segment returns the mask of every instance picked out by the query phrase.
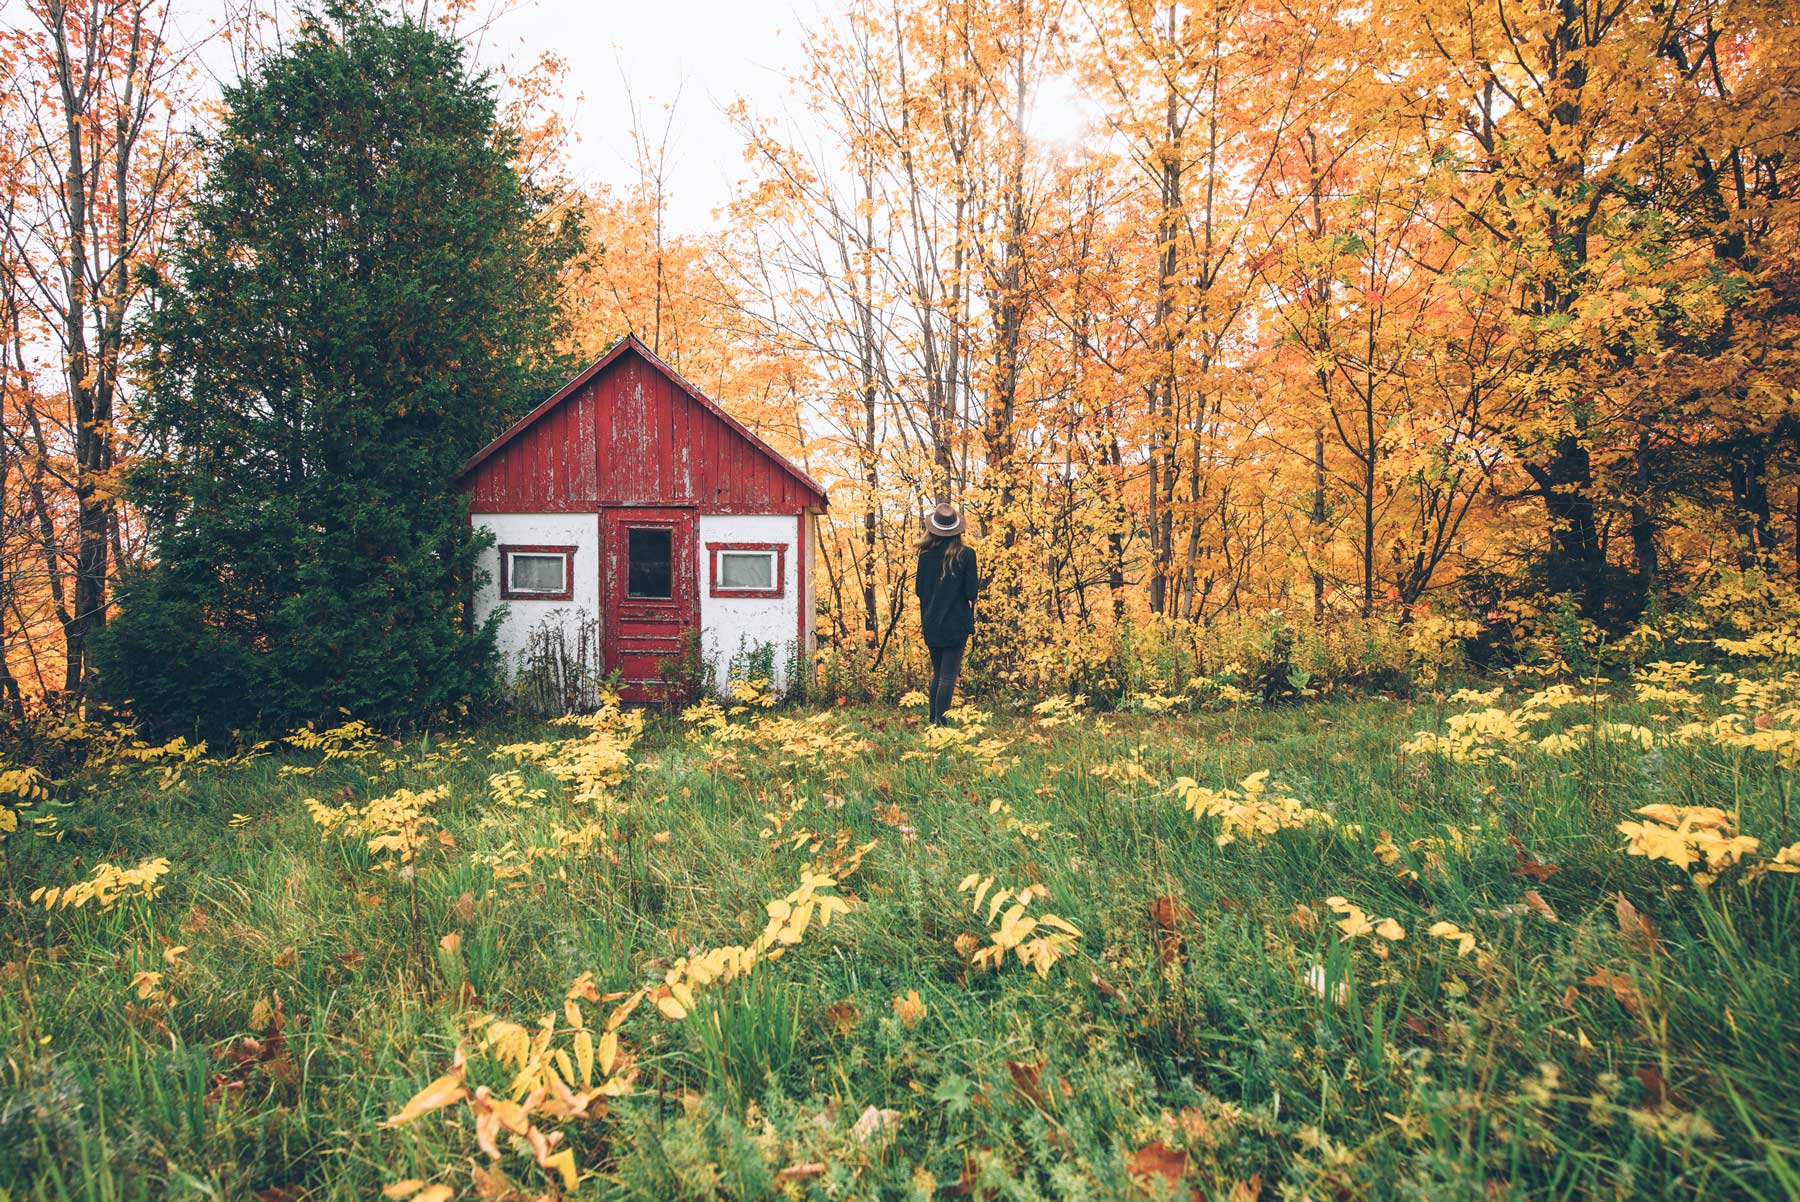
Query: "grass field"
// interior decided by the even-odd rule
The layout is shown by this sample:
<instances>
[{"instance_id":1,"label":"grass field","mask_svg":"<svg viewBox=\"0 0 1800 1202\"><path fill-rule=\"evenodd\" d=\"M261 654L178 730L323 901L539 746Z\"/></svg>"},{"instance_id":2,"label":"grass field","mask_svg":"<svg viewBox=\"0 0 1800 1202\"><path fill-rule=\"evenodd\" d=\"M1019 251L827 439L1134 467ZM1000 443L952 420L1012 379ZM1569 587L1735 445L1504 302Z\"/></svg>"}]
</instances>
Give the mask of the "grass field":
<instances>
[{"instance_id":1,"label":"grass field","mask_svg":"<svg viewBox=\"0 0 1800 1202\"><path fill-rule=\"evenodd\" d=\"M1705 675L1676 685L1430 700L1343 699L1205 714L973 713L934 743L913 709L749 710L699 723L609 715L590 727L519 723L393 743L356 733L224 763L153 751L59 783L8 846L13 894L0 923L0 1199L212 1199L529 1198L1388 1198L1453 1199L1800 1197L1800 895L1779 849L1797 839L1780 736L1794 725L1792 679L1747 686ZM158 857L169 862L153 899L139 886L49 909L29 894ZM1635 856L1618 823L1642 822Z\"/></svg>"}]
</instances>

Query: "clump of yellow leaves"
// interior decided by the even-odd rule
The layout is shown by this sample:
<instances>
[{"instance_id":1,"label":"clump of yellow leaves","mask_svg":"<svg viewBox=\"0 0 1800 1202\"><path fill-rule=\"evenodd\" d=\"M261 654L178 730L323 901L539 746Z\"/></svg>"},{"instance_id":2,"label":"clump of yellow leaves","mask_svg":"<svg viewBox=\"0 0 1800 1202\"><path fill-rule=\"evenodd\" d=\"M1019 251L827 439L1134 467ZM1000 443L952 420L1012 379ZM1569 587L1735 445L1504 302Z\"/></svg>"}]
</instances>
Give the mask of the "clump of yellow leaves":
<instances>
[{"instance_id":1,"label":"clump of yellow leaves","mask_svg":"<svg viewBox=\"0 0 1800 1202\"><path fill-rule=\"evenodd\" d=\"M784 808L763 813L769 824L760 830L759 837L766 841L772 854L787 851L803 851L814 858L807 864L808 870L829 875L841 880L853 874L869 851L878 845L879 839L855 845L851 831L839 827L831 836L813 828L792 825L805 809L807 800L801 797L793 800Z\"/></svg>"},{"instance_id":2,"label":"clump of yellow leaves","mask_svg":"<svg viewBox=\"0 0 1800 1202\"><path fill-rule=\"evenodd\" d=\"M556 1175L564 1189L574 1189L579 1176L574 1154L557 1124L603 1118L610 1099L630 1092L637 1075L632 1056L621 1044L619 1030L644 1001L650 1001L666 1019L685 1019L696 1005L695 989L734 980L800 943L810 928L823 928L850 909L850 901L836 894L836 878L807 870L790 893L766 904L767 922L762 933L749 946L720 948L680 958L665 972L661 983L631 992L599 993L592 974L582 974L565 993L562 1027L554 1013L544 1015L533 1028L487 1014L469 1022L471 1042L459 1047L451 1069L418 1093L388 1123L402 1126L445 1107L464 1104L474 1116L476 1143L492 1162L503 1159L503 1143L517 1154L529 1155L540 1169ZM503 1097L484 1086L468 1089L465 1065L470 1054L493 1061L512 1074ZM581 1002L616 1004L596 1039L580 1007ZM411 1195L419 1183L409 1180L390 1187Z\"/></svg>"},{"instance_id":3,"label":"clump of yellow leaves","mask_svg":"<svg viewBox=\"0 0 1800 1202\"><path fill-rule=\"evenodd\" d=\"M1718 638L1713 640L1716 646L1731 655L1754 659L1786 659L1800 656L1800 627L1789 623L1756 632L1742 639Z\"/></svg>"},{"instance_id":4,"label":"clump of yellow leaves","mask_svg":"<svg viewBox=\"0 0 1800 1202\"><path fill-rule=\"evenodd\" d=\"M1033 969L1042 978L1047 976L1052 966L1072 949L1081 937L1081 931L1055 914L1027 915L1027 909L1034 900L1048 897L1048 890L1040 884L1031 884L1017 890L1006 888L991 891L995 877L971 873L958 886L958 892L972 892L971 912L983 918L989 930L986 946L976 936L965 934L957 937L957 949L977 968L999 968L1010 951L1020 963Z\"/></svg>"},{"instance_id":5,"label":"clump of yellow leaves","mask_svg":"<svg viewBox=\"0 0 1800 1202\"><path fill-rule=\"evenodd\" d=\"M311 726L290 732L285 741L299 749L323 751L326 762L342 759L362 759L376 754L380 748L380 734L362 720L350 720L340 725L318 731Z\"/></svg>"},{"instance_id":6,"label":"clump of yellow leaves","mask_svg":"<svg viewBox=\"0 0 1800 1202\"><path fill-rule=\"evenodd\" d=\"M32 767L9 767L0 762L0 837L11 833L18 829L18 811L28 808L35 802L48 799L48 781L39 769Z\"/></svg>"},{"instance_id":7,"label":"clump of yellow leaves","mask_svg":"<svg viewBox=\"0 0 1800 1202\"><path fill-rule=\"evenodd\" d=\"M1458 957L1467 956L1475 950L1477 941L1474 935L1463 930L1455 924L1445 921L1432 923L1427 932L1432 937L1446 940L1456 944Z\"/></svg>"},{"instance_id":8,"label":"clump of yellow leaves","mask_svg":"<svg viewBox=\"0 0 1800 1202\"><path fill-rule=\"evenodd\" d=\"M1019 764L1019 758L1008 754L1012 745L1010 740L989 735L987 728L992 716L967 704L948 710L946 716L952 724L929 726L920 734L917 746L902 754L901 759L909 761L932 761L947 751L955 751L979 765L985 775L1000 776Z\"/></svg>"},{"instance_id":9,"label":"clump of yellow leaves","mask_svg":"<svg viewBox=\"0 0 1800 1202\"><path fill-rule=\"evenodd\" d=\"M1154 788L1160 785L1160 781L1146 770L1138 759L1134 757L1118 760L1105 764L1097 765L1090 769L1091 776L1112 781L1121 785L1140 783Z\"/></svg>"},{"instance_id":10,"label":"clump of yellow leaves","mask_svg":"<svg viewBox=\"0 0 1800 1202\"><path fill-rule=\"evenodd\" d=\"M490 775L488 781L490 792L496 803L504 807L518 809L528 809L545 798L546 792L542 787L534 788L529 787L522 773L517 771L506 771Z\"/></svg>"},{"instance_id":11,"label":"clump of yellow leaves","mask_svg":"<svg viewBox=\"0 0 1800 1202\"><path fill-rule=\"evenodd\" d=\"M383 867L410 865L428 842L438 821L426 810L448 796L448 786L416 791L402 787L387 795L373 799L361 807L349 802L337 807L328 806L311 797L305 798L304 803L324 837L364 836L370 854L387 857Z\"/></svg>"},{"instance_id":12,"label":"clump of yellow leaves","mask_svg":"<svg viewBox=\"0 0 1800 1202\"><path fill-rule=\"evenodd\" d=\"M578 728L586 732L577 738L567 739L557 744L555 752L542 761L544 768L566 785L570 802L591 804L604 811L630 765L629 752L641 735L644 721L642 711L622 711L616 698L609 697L599 710L589 714L566 715L554 720L556 724Z\"/></svg>"},{"instance_id":13,"label":"clump of yellow leaves","mask_svg":"<svg viewBox=\"0 0 1800 1202\"><path fill-rule=\"evenodd\" d=\"M161 767L159 790L167 791L180 782L183 768L205 761L207 745L204 741L191 745L184 737L178 736L164 744L155 746L133 743L118 747L113 754L120 761Z\"/></svg>"},{"instance_id":14,"label":"clump of yellow leaves","mask_svg":"<svg viewBox=\"0 0 1800 1202\"><path fill-rule=\"evenodd\" d=\"M168 858L157 857L143 860L127 870L110 863L100 864L88 879L65 887L39 887L30 894L30 903L42 902L46 910L85 908L90 902L101 912L110 911L122 900L133 895L153 901L162 891L161 879L172 869Z\"/></svg>"},{"instance_id":15,"label":"clump of yellow leaves","mask_svg":"<svg viewBox=\"0 0 1800 1202\"><path fill-rule=\"evenodd\" d=\"M1593 744L1625 744L1643 750L1650 750L1657 744L1654 731L1640 725L1618 722L1602 722L1597 724L1580 723L1541 738L1536 743L1537 750L1548 755L1568 754Z\"/></svg>"},{"instance_id":16,"label":"clump of yellow leaves","mask_svg":"<svg viewBox=\"0 0 1800 1202\"><path fill-rule=\"evenodd\" d=\"M1702 886L1712 883L1720 873L1744 857L1756 854L1760 840L1736 834L1734 818L1719 808L1708 806L1676 806L1659 803L1634 810L1647 821L1618 823L1617 829L1627 837L1627 854L1668 862L1691 873L1695 883ZM1771 867L1778 871L1796 871L1781 860L1791 849L1785 849Z\"/></svg>"},{"instance_id":17,"label":"clump of yellow leaves","mask_svg":"<svg viewBox=\"0 0 1800 1202\"><path fill-rule=\"evenodd\" d=\"M1528 696L1512 711L1492 706L1502 691L1459 690L1450 700L1483 704L1483 709L1449 716L1446 720L1447 733L1421 731L1401 747L1404 754L1441 757L1455 763L1498 763L1517 768L1517 762L1510 753L1532 747L1547 754L1562 754L1586 745L1586 740L1573 737L1571 733L1555 733L1540 739L1534 736L1530 726L1573 704L1595 705L1604 699L1602 678L1584 678L1582 690L1569 683L1553 684ZM1609 723L1599 737L1649 747L1652 736L1646 728ZM1590 727L1573 727L1574 732L1589 733Z\"/></svg>"},{"instance_id":18,"label":"clump of yellow leaves","mask_svg":"<svg viewBox=\"0 0 1800 1202\"><path fill-rule=\"evenodd\" d=\"M1049 821L1029 821L1018 818L1014 812L1014 807L1003 798L994 798L989 805L989 814L1000 817L1003 828L1030 841L1036 842L1053 826Z\"/></svg>"},{"instance_id":19,"label":"clump of yellow leaves","mask_svg":"<svg viewBox=\"0 0 1800 1202\"><path fill-rule=\"evenodd\" d=\"M730 746L745 745L764 752L779 751L783 767L824 772L826 780L842 779L840 771L826 771L850 756L873 747L869 740L858 738L833 715L824 711L805 718L755 712L748 722L733 723L730 718L753 713L753 706L739 703L728 710L709 699L687 709L681 717L694 728L689 737L710 743L710 756L716 764L730 762Z\"/></svg>"},{"instance_id":20,"label":"clump of yellow leaves","mask_svg":"<svg viewBox=\"0 0 1800 1202\"><path fill-rule=\"evenodd\" d=\"M450 1071L432 1081L387 1122L391 1126L403 1126L445 1107L464 1103L473 1116L476 1144L492 1163L503 1160L502 1140L515 1154L528 1155L543 1172L556 1174L565 1190L577 1186L578 1172L573 1150L566 1145L564 1131L545 1124L600 1119L606 1112L608 1099L629 1093L637 1075L632 1056L620 1046L618 1029L636 1006L635 1000L614 1009L597 1041L579 1005L617 1000L622 994L600 995L591 974L582 974L566 992L562 1014L566 1027L559 1029L557 1013L546 1013L533 1028L485 1014L469 1021L474 1055L490 1060L512 1074L503 1096L482 1085L470 1092L466 1081L468 1046L459 1046ZM387 1187L391 1197L407 1197L419 1187L411 1180Z\"/></svg>"},{"instance_id":21,"label":"clump of yellow leaves","mask_svg":"<svg viewBox=\"0 0 1800 1202\"><path fill-rule=\"evenodd\" d=\"M1035 704L1032 708L1035 724L1044 727L1053 727L1077 723L1083 720L1088 698L1084 693L1072 696L1066 695L1052 696Z\"/></svg>"},{"instance_id":22,"label":"clump of yellow leaves","mask_svg":"<svg viewBox=\"0 0 1800 1202\"><path fill-rule=\"evenodd\" d=\"M663 984L633 994L631 1006L648 997L665 1017L677 1021L687 1017L696 1004L695 989L730 982L751 972L758 963L779 958L789 948L799 944L816 919L820 930L828 926L835 917L848 913L852 903L833 892L839 882L829 874L808 870L801 873L797 887L784 897L765 903L767 919L763 932L747 946L725 946L679 958L664 974Z\"/></svg>"},{"instance_id":23,"label":"clump of yellow leaves","mask_svg":"<svg viewBox=\"0 0 1800 1202\"><path fill-rule=\"evenodd\" d=\"M1206 818L1218 818L1222 829L1214 840L1219 847L1227 846L1242 835L1257 843L1282 829L1329 828L1336 824L1329 814L1304 805L1296 798L1269 792L1269 770L1261 770L1242 779L1237 789L1210 789L1185 776L1177 779L1173 790L1197 821Z\"/></svg>"},{"instance_id":24,"label":"clump of yellow leaves","mask_svg":"<svg viewBox=\"0 0 1800 1202\"><path fill-rule=\"evenodd\" d=\"M730 681L727 687L727 691L738 707L772 708L776 703L776 698L772 690L771 682L763 677ZM732 714L743 712L734 707Z\"/></svg>"},{"instance_id":25,"label":"clump of yellow leaves","mask_svg":"<svg viewBox=\"0 0 1800 1202\"><path fill-rule=\"evenodd\" d=\"M1471 688L1461 688L1450 694L1447 700L1454 704L1468 704L1491 708L1504 694L1506 686L1500 685L1487 690L1479 690Z\"/></svg>"},{"instance_id":26,"label":"clump of yellow leaves","mask_svg":"<svg viewBox=\"0 0 1800 1202\"><path fill-rule=\"evenodd\" d=\"M1741 694L1731 701L1755 712L1754 717L1745 713L1726 713L1708 721L1698 720L1683 724L1672 733L1675 741L1686 744L1709 743L1721 747L1759 752L1770 755L1776 763L1786 768L1800 767L1800 710L1789 706L1767 711Z\"/></svg>"},{"instance_id":27,"label":"clump of yellow leaves","mask_svg":"<svg viewBox=\"0 0 1800 1202\"><path fill-rule=\"evenodd\" d=\"M1335 924L1347 940L1368 934L1372 934L1390 942L1397 942L1405 938L1405 928L1391 917L1383 918L1370 916L1362 909L1340 896L1334 896L1326 899L1327 906L1340 916Z\"/></svg>"},{"instance_id":28,"label":"clump of yellow leaves","mask_svg":"<svg viewBox=\"0 0 1800 1202\"><path fill-rule=\"evenodd\" d=\"M1444 824L1445 836L1427 836L1409 841L1406 847L1419 855L1421 864L1430 875L1442 877L1447 869L1447 855L1467 861L1472 851L1471 835L1481 830L1479 823L1466 830L1452 824ZM1420 875L1404 863L1401 848L1393 842L1391 831L1384 829L1379 832L1373 851L1378 861L1392 869L1395 877L1404 880L1418 880Z\"/></svg>"},{"instance_id":29,"label":"clump of yellow leaves","mask_svg":"<svg viewBox=\"0 0 1800 1202\"><path fill-rule=\"evenodd\" d=\"M1529 733L1512 713L1496 708L1487 709L1449 716L1446 720L1448 734L1422 731L1401 747L1404 754L1436 756L1458 763L1478 763L1495 760L1513 767L1516 762L1505 754L1506 749L1520 747L1529 742Z\"/></svg>"},{"instance_id":30,"label":"clump of yellow leaves","mask_svg":"<svg viewBox=\"0 0 1800 1202\"><path fill-rule=\"evenodd\" d=\"M623 710L618 696L608 693L593 713L564 715L553 720L554 724L582 730L581 736L557 740L502 745L494 750L493 758L538 764L564 784L570 801L590 804L605 813L613 808L615 788L622 782L631 763L629 752L643 731L643 713Z\"/></svg>"},{"instance_id":31,"label":"clump of yellow leaves","mask_svg":"<svg viewBox=\"0 0 1800 1202\"><path fill-rule=\"evenodd\" d=\"M475 852L470 857L471 862L489 868L496 881L505 883L508 890L524 887L541 867L552 878L567 881L567 861L594 854L606 838L605 831L596 823L591 821L572 828L552 823L549 843L530 843L523 846L511 838L492 852Z\"/></svg>"},{"instance_id":32,"label":"clump of yellow leaves","mask_svg":"<svg viewBox=\"0 0 1800 1202\"><path fill-rule=\"evenodd\" d=\"M909 989L906 994L894 996L891 1001L891 1008L897 1020L909 1031L925 1016L927 1009L916 989Z\"/></svg>"}]
</instances>

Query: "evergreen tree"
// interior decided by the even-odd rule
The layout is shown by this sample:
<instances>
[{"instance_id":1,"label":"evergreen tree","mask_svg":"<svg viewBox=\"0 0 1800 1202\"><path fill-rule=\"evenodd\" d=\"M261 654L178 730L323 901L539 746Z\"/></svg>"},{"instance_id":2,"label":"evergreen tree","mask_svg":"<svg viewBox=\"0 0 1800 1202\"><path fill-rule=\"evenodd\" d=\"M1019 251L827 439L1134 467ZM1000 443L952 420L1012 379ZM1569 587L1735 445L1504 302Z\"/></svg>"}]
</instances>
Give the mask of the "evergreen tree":
<instances>
[{"instance_id":1,"label":"evergreen tree","mask_svg":"<svg viewBox=\"0 0 1800 1202\"><path fill-rule=\"evenodd\" d=\"M342 710L377 722L425 721L481 689L493 664L493 631L469 620L478 544L452 480L462 463L565 370L553 352L560 319L555 280L580 234L513 165L518 138L500 121L493 89L443 33L360 0L336 0L305 18L296 38L228 93L224 125L206 146L207 173L148 324L142 460L129 489L149 531L155 565L126 579L119 616L101 646L102 689L153 728L216 732L280 729Z\"/></svg>"}]
</instances>

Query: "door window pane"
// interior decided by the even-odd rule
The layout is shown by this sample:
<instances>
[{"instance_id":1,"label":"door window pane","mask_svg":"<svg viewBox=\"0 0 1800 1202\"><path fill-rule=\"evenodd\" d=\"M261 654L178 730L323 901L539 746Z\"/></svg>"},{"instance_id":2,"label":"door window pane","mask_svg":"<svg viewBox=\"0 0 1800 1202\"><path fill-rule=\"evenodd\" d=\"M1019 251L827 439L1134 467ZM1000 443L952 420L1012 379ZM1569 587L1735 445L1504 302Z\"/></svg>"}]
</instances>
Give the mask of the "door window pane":
<instances>
[{"instance_id":1,"label":"door window pane","mask_svg":"<svg viewBox=\"0 0 1800 1202\"><path fill-rule=\"evenodd\" d=\"M561 554L543 554L513 553L510 557L510 587L512 591L522 593L549 593L558 594L568 591L565 577L566 558Z\"/></svg>"},{"instance_id":2,"label":"door window pane","mask_svg":"<svg viewBox=\"0 0 1800 1202\"><path fill-rule=\"evenodd\" d=\"M627 534L627 596L635 598L655 598L666 599L672 597L672 532L667 528L629 528Z\"/></svg>"},{"instance_id":3,"label":"door window pane","mask_svg":"<svg viewBox=\"0 0 1800 1202\"><path fill-rule=\"evenodd\" d=\"M775 588L775 553L768 551L720 551L719 556L718 586L725 589L742 590L771 590Z\"/></svg>"}]
</instances>

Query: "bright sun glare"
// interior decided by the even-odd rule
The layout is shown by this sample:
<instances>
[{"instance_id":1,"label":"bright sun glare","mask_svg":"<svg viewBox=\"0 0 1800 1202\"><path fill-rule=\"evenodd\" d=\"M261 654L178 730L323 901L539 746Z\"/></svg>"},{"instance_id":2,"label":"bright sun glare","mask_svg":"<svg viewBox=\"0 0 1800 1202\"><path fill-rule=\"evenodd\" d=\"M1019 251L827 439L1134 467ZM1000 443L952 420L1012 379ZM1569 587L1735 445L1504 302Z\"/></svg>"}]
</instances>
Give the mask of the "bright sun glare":
<instances>
[{"instance_id":1,"label":"bright sun glare","mask_svg":"<svg viewBox=\"0 0 1800 1202\"><path fill-rule=\"evenodd\" d=\"M1094 107L1072 78L1061 75L1047 76L1037 91L1026 117L1026 134L1032 140L1049 146L1072 148L1083 143L1097 123Z\"/></svg>"}]
</instances>

